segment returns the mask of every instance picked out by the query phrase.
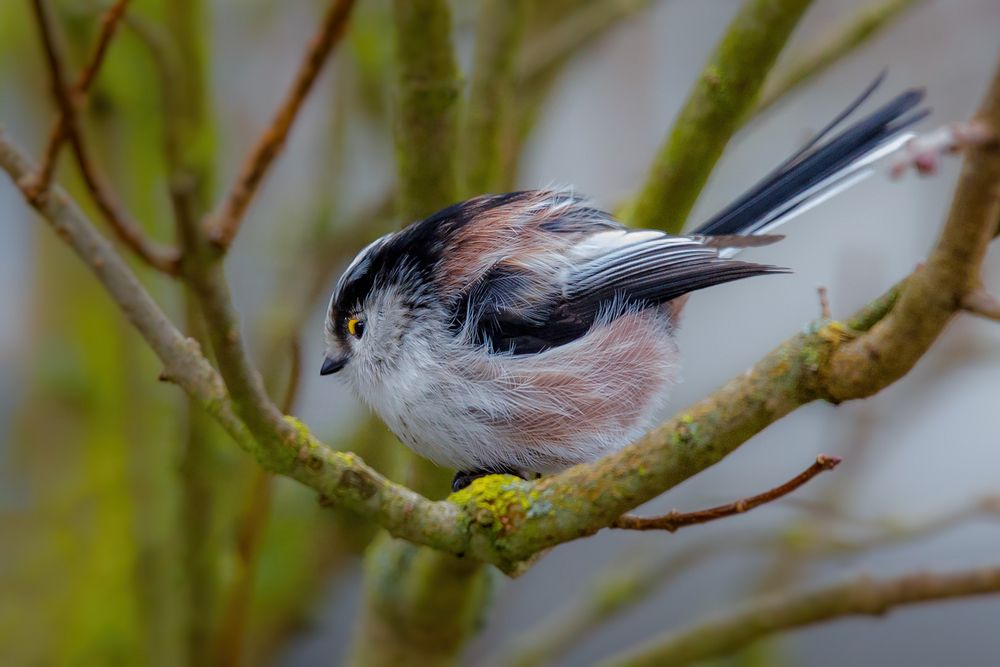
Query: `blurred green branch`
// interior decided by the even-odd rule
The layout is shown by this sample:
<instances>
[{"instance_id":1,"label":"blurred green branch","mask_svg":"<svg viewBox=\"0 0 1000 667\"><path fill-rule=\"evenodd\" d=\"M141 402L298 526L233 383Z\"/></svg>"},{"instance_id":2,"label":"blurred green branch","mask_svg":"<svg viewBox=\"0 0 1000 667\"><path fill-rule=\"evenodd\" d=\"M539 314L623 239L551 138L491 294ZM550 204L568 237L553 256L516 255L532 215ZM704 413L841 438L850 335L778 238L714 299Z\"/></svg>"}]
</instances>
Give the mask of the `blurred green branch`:
<instances>
[{"instance_id":1,"label":"blurred green branch","mask_svg":"<svg viewBox=\"0 0 1000 667\"><path fill-rule=\"evenodd\" d=\"M194 289L204 291L206 318L212 327L220 363L234 392L230 399L215 372L193 344L175 329L113 250L59 190L36 198L33 204L91 268L164 363L166 375L191 392L240 444L272 470L295 478L335 501L371 517L399 537L454 553L468 553L514 573L529 558L548 547L595 532L628 511L724 457L752 435L799 406L817 399L839 400L870 395L906 374L960 307L965 294L978 286L978 271L1000 211L1000 197L994 185L1000 180L1000 151L995 140L971 150L949 219L927 263L907 279L890 311L867 332L852 331L839 322L826 322L785 342L752 369L630 447L600 461L531 483L502 475L481 479L444 502L432 502L385 479L353 456L329 451L300 423L283 417L266 395L242 348L228 292L218 266L194 282ZM18 184L32 167L5 139L0 144L0 164ZM978 117L990 127L1000 127L1000 75L996 77Z\"/></svg>"},{"instance_id":2,"label":"blurred green branch","mask_svg":"<svg viewBox=\"0 0 1000 667\"><path fill-rule=\"evenodd\" d=\"M976 502L942 514L919 520L904 521L894 517L884 517L863 521L871 527L869 534L859 537L843 537L817 522L828 507L808 507L806 516L776 538L768 535L735 535L727 533L716 538L704 540L665 555L657 554L624 564L617 557L613 563L593 577L591 585L576 599L550 613L514 642L514 649L508 659L501 662L512 667L542 667L573 648L580 637L589 635L613 619L633 608L715 555L771 550L803 558L835 559L928 538L975 519L1000 519L1000 497L987 497ZM836 517L840 523L857 523L850 516ZM815 526L817 530L802 531L801 527Z\"/></svg>"},{"instance_id":3,"label":"blurred green branch","mask_svg":"<svg viewBox=\"0 0 1000 667\"><path fill-rule=\"evenodd\" d=\"M862 615L881 616L896 607L1000 592L1000 566L953 573L920 572L881 580L863 576L853 580L803 593L784 594L753 601L743 609L709 622L671 634L637 648L625 656L601 663L609 667L627 667L684 665L731 652L769 634L845 616Z\"/></svg>"},{"instance_id":4,"label":"blurred green branch","mask_svg":"<svg viewBox=\"0 0 1000 667\"><path fill-rule=\"evenodd\" d=\"M673 233L679 232L714 166L726 145L752 108L767 75L791 33L810 4L810 0L746 0L718 44L679 114L665 143L661 146L627 221L635 227L663 229Z\"/></svg>"},{"instance_id":5,"label":"blurred green branch","mask_svg":"<svg viewBox=\"0 0 1000 667\"><path fill-rule=\"evenodd\" d=\"M406 222L420 219L455 201L458 190L457 171L457 115L459 96L458 71L451 45L451 18L447 3L440 0L393 0L396 84L395 124L396 162L399 188L398 205L401 218Z\"/></svg>"},{"instance_id":6,"label":"blurred green branch","mask_svg":"<svg viewBox=\"0 0 1000 667\"><path fill-rule=\"evenodd\" d=\"M443 666L456 664L459 651L474 629L484 607L489 573L479 560L431 550L383 535L370 546L365 556L365 584L361 618L352 640L350 663L359 667ZM400 211L405 221L422 218L456 201L459 187L459 76L452 44L451 12L447 0L393 0L395 94L394 102L396 161ZM447 488L447 472L396 444L396 459L409 487L432 498ZM516 41L503 34L490 54L477 54L480 66L490 69L500 67ZM482 108L470 130L490 135L493 109ZM502 31L517 30L514 25L504 25ZM478 100L471 100L470 108L477 109ZM493 89L479 90L476 94L489 94ZM479 166L489 172L489 164L482 162Z\"/></svg>"},{"instance_id":7,"label":"blurred green branch","mask_svg":"<svg viewBox=\"0 0 1000 667\"><path fill-rule=\"evenodd\" d=\"M517 77L516 65L525 28L527 5L525 0L481 0L479 10L473 71L465 120L463 171L465 175L465 192L471 196L489 192L498 192L502 187L502 142L508 131L515 105Z\"/></svg>"}]
</instances>

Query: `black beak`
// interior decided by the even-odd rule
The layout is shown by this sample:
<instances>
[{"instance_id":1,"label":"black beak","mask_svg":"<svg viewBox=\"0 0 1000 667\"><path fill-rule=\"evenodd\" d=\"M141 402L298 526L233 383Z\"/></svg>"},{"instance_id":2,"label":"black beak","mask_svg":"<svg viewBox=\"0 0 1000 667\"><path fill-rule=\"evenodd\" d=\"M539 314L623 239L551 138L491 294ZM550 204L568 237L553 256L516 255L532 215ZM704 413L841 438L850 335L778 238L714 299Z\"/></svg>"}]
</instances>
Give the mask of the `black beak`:
<instances>
[{"instance_id":1,"label":"black beak","mask_svg":"<svg viewBox=\"0 0 1000 667\"><path fill-rule=\"evenodd\" d=\"M321 367L320 374L324 376L335 373L342 369L347 364L347 357L335 358L328 357L325 358Z\"/></svg>"}]
</instances>

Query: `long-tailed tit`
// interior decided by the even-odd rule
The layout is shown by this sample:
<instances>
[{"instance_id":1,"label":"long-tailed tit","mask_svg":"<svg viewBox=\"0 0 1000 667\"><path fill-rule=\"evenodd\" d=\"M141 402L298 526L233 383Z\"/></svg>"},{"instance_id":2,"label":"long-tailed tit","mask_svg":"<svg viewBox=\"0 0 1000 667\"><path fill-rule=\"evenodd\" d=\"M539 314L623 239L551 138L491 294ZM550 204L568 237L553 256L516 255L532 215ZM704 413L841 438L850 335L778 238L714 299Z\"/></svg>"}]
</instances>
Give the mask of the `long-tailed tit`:
<instances>
[{"instance_id":1,"label":"long-tailed tit","mask_svg":"<svg viewBox=\"0 0 1000 667\"><path fill-rule=\"evenodd\" d=\"M429 460L458 469L452 488L459 489L486 473L549 473L603 456L635 441L663 419L680 359L674 335L687 293L709 286L787 270L732 258L740 249L781 239L768 233L784 221L849 186L871 171L871 164L906 140L903 130L925 116L920 90L907 92L823 142L871 93L878 81L816 137L734 203L686 236L627 228L571 192L542 190L480 196L454 205L373 242L359 253L339 280L331 298L325 324L326 352L321 374L339 373L405 444Z\"/></svg>"}]
</instances>

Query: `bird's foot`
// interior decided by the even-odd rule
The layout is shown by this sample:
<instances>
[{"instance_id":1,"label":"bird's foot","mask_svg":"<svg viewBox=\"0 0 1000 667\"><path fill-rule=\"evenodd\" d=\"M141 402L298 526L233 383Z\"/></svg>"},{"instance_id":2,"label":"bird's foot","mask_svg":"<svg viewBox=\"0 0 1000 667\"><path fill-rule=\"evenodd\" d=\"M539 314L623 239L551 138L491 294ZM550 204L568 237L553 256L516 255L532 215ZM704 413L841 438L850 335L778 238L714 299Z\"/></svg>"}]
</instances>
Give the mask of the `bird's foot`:
<instances>
[{"instance_id":1,"label":"bird's foot","mask_svg":"<svg viewBox=\"0 0 1000 667\"><path fill-rule=\"evenodd\" d=\"M452 492L457 492L469 486L474 480L491 475L511 475L523 478L525 477L523 472L509 468L494 468L492 469L480 469L469 471L460 471L456 472L453 478L451 488Z\"/></svg>"}]
</instances>

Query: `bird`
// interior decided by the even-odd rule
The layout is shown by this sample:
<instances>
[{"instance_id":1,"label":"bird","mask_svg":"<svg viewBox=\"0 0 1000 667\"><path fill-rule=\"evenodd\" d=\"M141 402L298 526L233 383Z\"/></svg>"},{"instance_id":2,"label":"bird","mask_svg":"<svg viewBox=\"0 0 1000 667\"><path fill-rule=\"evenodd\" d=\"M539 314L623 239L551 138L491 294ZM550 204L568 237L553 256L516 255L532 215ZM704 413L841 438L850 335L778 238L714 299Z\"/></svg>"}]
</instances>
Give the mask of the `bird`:
<instances>
[{"instance_id":1,"label":"bird","mask_svg":"<svg viewBox=\"0 0 1000 667\"><path fill-rule=\"evenodd\" d=\"M782 239L771 232L784 222L871 174L875 161L894 151L912 136L907 129L930 113L921 107L923 90L910 89L835 134L880 85L881 76L815 137L723 210L684 236L627 227L571 190L551 188L482 195L455 204L372 242L358 253L337 281L325 316L322 375L339 374L407 447L437 464L455 469L453 492L488 474L508 474L530 478L598 459L635 441L667 417L669 395L677 380L681 355L674 337L690 292L750 277L789 272L784 268L735 258L740 251Z\"/></svg>"}]
</instances>

